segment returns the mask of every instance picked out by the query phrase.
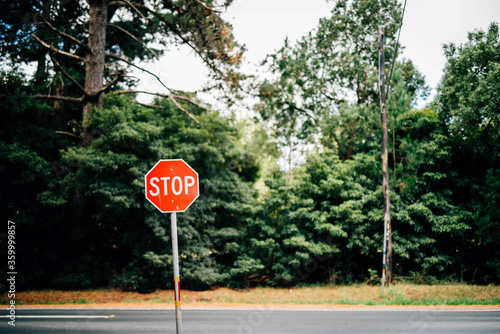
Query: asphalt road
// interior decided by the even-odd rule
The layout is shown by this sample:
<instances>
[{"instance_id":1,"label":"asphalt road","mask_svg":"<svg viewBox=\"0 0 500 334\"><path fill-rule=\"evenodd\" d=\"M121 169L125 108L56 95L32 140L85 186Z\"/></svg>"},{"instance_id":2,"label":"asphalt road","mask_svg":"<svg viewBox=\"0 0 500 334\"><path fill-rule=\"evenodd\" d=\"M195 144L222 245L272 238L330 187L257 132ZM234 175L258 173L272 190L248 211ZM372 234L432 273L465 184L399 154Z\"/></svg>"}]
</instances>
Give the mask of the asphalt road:
<instances>
[{"instance_id":1,"label":"asphalt road","mask_svg":"<svg viewBox=\"0 0 500 334\"><path fill-rule=\"evenodd\" d=\"M182 312L183 334L230 334L247 334L350 333L395 333L400 334L421 333L452 334L491 333L500 334L500 311L475 311L395 310L290 310L268 309L232 310L188 310ZM0 333L30 333L34 334L55 333L129 333L133 334L144 333L175 333L174 310L149 310L139 309L135 310L89 309L54 309L48 310L32 309L16 310L15 328L9 325L8 313L4 308L0 314ZM115 317L103 318L111 315Z\"/></svg>"}]
</instances>

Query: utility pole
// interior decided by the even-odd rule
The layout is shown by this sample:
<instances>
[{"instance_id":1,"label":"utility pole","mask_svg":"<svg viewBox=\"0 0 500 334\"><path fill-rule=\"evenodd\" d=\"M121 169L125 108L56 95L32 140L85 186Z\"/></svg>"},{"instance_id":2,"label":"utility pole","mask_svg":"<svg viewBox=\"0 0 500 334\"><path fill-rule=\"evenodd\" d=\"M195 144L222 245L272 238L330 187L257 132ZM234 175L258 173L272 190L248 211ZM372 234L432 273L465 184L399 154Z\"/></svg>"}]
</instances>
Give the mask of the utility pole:
<instances>
[{"instance_id":1,"label":"utility pole","mask_svg":"<svg viewBox=\"0 0 500 334\"><path fill-rule=\"evenodd\" d=\"M384 288L386 281L390 285L392 282L392 242L391 225L390 202L389 172L388 155L388 141L387 118L384 66L385 59L384 54L384 27L379 25L378 40L379 66L380 107L381 117L382 143L381 148L382 172L383 180L382 180L384 204L384 234L383 257L382 284L381 291L383 297L384 294Z\"/></svg>"}]
</instances>

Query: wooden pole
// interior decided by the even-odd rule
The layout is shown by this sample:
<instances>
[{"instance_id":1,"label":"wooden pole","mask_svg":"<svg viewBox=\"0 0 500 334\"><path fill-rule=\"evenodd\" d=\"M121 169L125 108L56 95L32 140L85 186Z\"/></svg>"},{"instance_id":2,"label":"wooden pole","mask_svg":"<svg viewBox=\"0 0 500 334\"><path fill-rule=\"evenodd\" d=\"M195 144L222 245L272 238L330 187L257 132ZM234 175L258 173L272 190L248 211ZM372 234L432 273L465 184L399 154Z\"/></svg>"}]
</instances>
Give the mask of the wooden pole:
<instances>
[{"instance_id":1,"label":"wooden pole","mask_svg":"<svg viewBox=\"0 0 500 334\"><path fill-rule=\"evenodd\" d=\"M381 148L382 172L382 180L384 204L384 235L383 258L382 283L381 291L384 296L384 287L386 282L390 285L392 282L392 244L391 225L390 202L389 172L388 153L388 141L387 118L384 66L385 61L384 52L384 28L380 25L378 34L379 66L380 107L381 117L382 143Z\"/></svg>"}]
</instances>

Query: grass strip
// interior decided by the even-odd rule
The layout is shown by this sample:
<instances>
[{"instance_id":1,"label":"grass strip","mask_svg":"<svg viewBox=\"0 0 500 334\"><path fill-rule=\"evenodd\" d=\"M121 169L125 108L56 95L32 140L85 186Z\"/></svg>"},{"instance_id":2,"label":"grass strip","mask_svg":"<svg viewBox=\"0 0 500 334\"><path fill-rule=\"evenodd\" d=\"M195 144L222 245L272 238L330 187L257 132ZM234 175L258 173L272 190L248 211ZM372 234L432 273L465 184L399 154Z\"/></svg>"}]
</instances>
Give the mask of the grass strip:
<instances>
[{"instance_id":1,"label":"grass strip","mask_svg":"<svg viewBox=\"0 0 500 334\"><path fill-rule=\"evenodd\" d=\"M369 306L400 305L404 306L417 305L429 306L434 305L500 305L500 286L491 285L481 286L461 284L433 285L396 284L386 288L385 297L381 296L380 287L363 284L346 286L326 286L283 288L256 288L245 290L236 290L221 288L204 291L182 291L183 305L195 304L261 304L333 305L365 305ZM16 292L16 304L21 305L108 304L118 303L139 304L173 304L173 290L160 290L147 294L109 289L98 289L83 291L61 291L53 290ZM0 304L5 305L10 301L5 293L0 299Z\"/></svg>"}]
</instances>

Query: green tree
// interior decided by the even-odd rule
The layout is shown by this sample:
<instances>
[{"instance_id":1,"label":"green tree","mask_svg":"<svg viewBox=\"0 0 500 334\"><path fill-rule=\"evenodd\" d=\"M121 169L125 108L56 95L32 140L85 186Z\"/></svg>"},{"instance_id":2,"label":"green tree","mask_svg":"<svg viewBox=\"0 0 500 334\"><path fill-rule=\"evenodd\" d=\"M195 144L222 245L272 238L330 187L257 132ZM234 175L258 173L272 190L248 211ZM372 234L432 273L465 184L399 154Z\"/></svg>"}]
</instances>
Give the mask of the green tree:
<instances>
[{"instance_id":1,"label":"green tree","mask_svg":"<svg viewBox=\"0 0 500 334\"><path fill-rule=\"evenodd\" d=\"M474 168L498 168L500 147L500 107L498 101L500 94L500 89L497 84L500 78L500 44L499 25L494 23L490 25L487 32L479 30L469 33L468 40L465 44L458 46L451 44L444 46L447 63L444 76L439 89L439 115L446 124L450 134L460 147L460 149L474 155L476 161L469 167Z\"/></svg>"},{"instance_id":2,"label":"green tree","mask_svg":"<svg viewBox=\"0 0 500 334\"><path fill-rule=\"evenodd\" d=\"M393 180L394 226L394 249L398 259L396 263L400 274L407 275L411 272L422 273L442 278L451 276L460 277L460 267L464 261L464 255L470 245L471 227L470 212L455 201L453 184L457 174L453 164L452 148L442 129L442 125L435 110L427 107L421 110L413 110L398 116L397 122L399 123L397 155L400 160Z\"/></svg>"},{"instance_id":3,"label":"green tree","mask_svg":"<svg viewBox=\"0 0 500 334\"><path fill-rule=\"evenodd\" d=\"M451 44L444 46L447 63L437 99L438 103L438 114L449 137L453 156L453 166L457 173L455 182L454 201L473 214L471 226L474 232L470 238L474 244L468 252L465 267L468 278L486 282L499 279L498 262L498 243L495 237L500 227L498 212L494 208L498 200L498 185L495 179L500 169L500 109L499 105L500 91L498 84L500 77L500 36L498 23L492 23L487 31L477 30L469 33L467 42L459 46Z\"/></svg>"},{"instance_id":4,"label":"green tree","mask_svg":"<svg viewBox=\"0 0 500 334\"><path fill-rule=\"evenodd\" d=\"M264 82L260 87L261 103L256 106L265 121L270 121L283 146L291 150L311 142L317 145L319 151L338 154L339 161L328 161L333 166L328 177L345 177L336 175L337 170L349 170L353 173L359 166L349 160L361 157L376 159L380 150L380 131L378 87L378 55L374 44L379 25L385 24L388 41L385 50L388 63L394 62L395 35L400 24L401 8L396 1L337 1L330 18L321 20L318 27L292 47L287 40L284 47L277 53L268 57L269 66L276 79ZM415 68L410 60L395 63L393 83L388 102L392 140L392 164L396 173L399 156L398 116L407 113L416 98L427 93L423 76ZM321 200L313 194L306 194L294 187L296 170L283 178L291 183L282 185L287 191L300 193L302 201L310 206L300 208L304 212L315 210L316 223L329 214L316 207ZM379 217L382 222L383 215L376 213L374 202L365 203L361 200L356 204L362 217ZM357 236L350 233L352 223L348 218L345 225L335 222L352 242L357 242ZM365 218L359 218L374 232L378 233L375 222ZM354 191L360 184L345 182L346 189ZM357 278L363 277L369 268L364 267L364 271L356 271ZM377 249L370 245L362 251L376 253ZM371 181L377 174L361 174ZM356 256L349 250L342 249L346 256ZM318 231L309 230L306 241ZM363 190L367 193L378 191L377 187ZM288 215L285 211L280 219L287 221ZM320 155L321 162L328 160L324 155ZM338 205L344 201L349 202L348 198L339 200ZM312 257L321 255L310 252ZM306 260L302 259L295 258L295 262ZM278 206L284 210L288 206ZM347 269L343 269L344 279ZM371 254L366 257L374 260ZM356 263L364 262L360 258ZM338 259L336 263L344 262Z\"/></svg>"},{"instance_id":5,"label":"green tree","mask_svg":"<svg viewBox=\"0 0 500 334\"><path fill-rule=\"evenodd\" d=\"M60 214L57 210L41 209L37 195L47 189L47 185L58 176L52 169L59 167L51 163L58 160L58 150L63 148L64 143L70 143L65 139L58 138L46 116L48 109L25 97L28 92L25 80L18 72L1 72L0 76L0 106L1 112L0 139L0 175L3 181L2 189L0 193L0 205L3 221L11 220L16 223L16 244L17 270L21 272L27 269L26 276L20 275L17 282L19 289L23 289L28 281L32 280L30 270L36 271L39 276L41 285L46 282L42 280L57 263L52 262L51 254L57 254L54 240L56 233L54 229L59 221ZM0 255L7 257L5 239L0 239ZM62 172L61 168L56 172Z\"/></svg>"},{"instance_id":6,"label":"green tree","mask_svg":"<svg viewBox=\"0 0 500 334\"><path fill-rule=\"evenodd\" d=\"M96 199L99 192L110 192L125 207L132 201L120 192L128 194L131 179L122 165L137 162L133 156L134 139L129 138L130 154L103 156L93 145L94 139L102 143L104 130L93 118L95 109L104 106L105 97L114 94L134 94L134 81L126 72L142 61L151 61L160 56L170 45L187 44L206 63L218 85L227 89L235 88L241 76L236 70L244 50L234 39L231 26L221 18L220 10L230 5L231 1L212 1L184 0L180 1L28 0L13 2L1 0L3 11L0 16L0 43L2 68L0 93L3 123L0 129L0 145L2 152L2 177L9 187L3 188L0 201L7 219L17 220L21 226L19 234L27 246L22 266L27 273L21 287L85 287L108 282L111 269L119 270L131 260L131 250L136 239L134 233L144 231L140 224L131 225L129 233L121 230L123 240L115 240L116 226L106 224L121 207L109 205L105 208ZM159 113L164 117L179 113L194 117L189 108L197 110L199 103L192 95L165 86L165 94L177 108L168 113ZM241 160L235 159L231 168L239 168L247 180L252 180L256 172L240 165L256 167L251 156L241 148ZM22 69L25 64L33 65L36 69L31 79L23 78ZM192 120L183 124L171 122L187 129L198 125ZM117 102L127 115L126 104ZM10 196L6 189L15 189L15 195ZM140 129L136 129L127 135L140 134ZM61 268L61 272L53 273L54 268ZM61 191L57 196L52 192L56 189ZM119 174L108 173L106 168ZM89 190L91 181L95 189ZM191 100L190 105L181 102ZM126 103L137 103L131 99ZM85 245L80 249L75 245ZM152 108L165 108L160 105Z\"/></svg>"},{"instance_id":7,"label":"green tree","mask_svg":"<svg viewBox=\"0 0 500 334\"><path fill-rule=\"evenodd\" d=\"M271 284L286 284L302 282L319 282L342 283L357 282L373 279L373 272L381 270L383 229L380 223L383 219L382 194L379 182L380 169L377 155L371 153L355 153L351 159L343 161L328 149L321 153L309 154L305 164L290 171L276 171L267 178L268 189L262 199L263 205L255 220L249 226L251 247L249 253L256 263L264 267L253 273L256 281L267 281ZM398 160L392 183L392 209L394 264L394 272L396 276L436 277L442 279L461 279L463 271L471 269L468 263L470 249L474 247L474 233L471 210L455 201L454 183L457 173L453 164L452 148L447 137L443 134L442 125L435 110L426 108L422 110L413 110L400 114L394 121L397 130L395 154ZM490 213L495 215L495 210L489 206ZM497 198L489 192L489 198Z\"/></svg>"},{"instance_id":8,"label":"green tree","mask_svg":"<svg viewBox=\"0 0 500 334\"><path fill-rule=\"evenodd\" d=\"M399 26L401 17L401 8L397 1L388 0L352 1L343 0L336 2L330 18L321 19L317 28L292 46L287 39L284 46L275 54L269 56L265 61L276 78L262 83L259 90L261 101L256 107L265 121L271 121L278 136L283 137L283 146L294 137L303 142L317 142L318 138L326 137L323 145L333 145L337 147L338 154L343 160L348 159L353 155L358 144L378 128L376 115L364 106L378 101L377 76L377 51L374 47L378 26L385 25L389 43L386 47L386 60L391 63L395 42L395 34Z\"/></svg>"},{"instance_id":9,"label":"green tree","mask_svg":"<svg viewBox=\"0 0 500 334\"><path fill-rule=\"evenodd\" d=\"M53 285L64 287L80 287L80 277L91 277L89 284L96 285L106 284L115 272L115 284L142 291L171 286L171 260L169 216L161 213L144 199L144 175L160 159L181 157L200 174L200 197L185 213L178 215L180 259L184 287L190 288L206 288L216 284L229 284L238 279L231 271L237 270L243 253L241 249L242 239L246 232L246 224L256 206L252 185L258 175L253 172L257 161L240 144L239 130L216 113L183 105L201 121L194 126L190 118L177 112L177 106L168 99L155 101L162 109L145 108L130 103L130 98L115 98L104 100L104 108L96 110L90 128L100 135L87 147L71 147L63 152L64 164L76 164L80 166L76 172L69 174L60 182L55 182L50 190L42 194L43 203L64 209L71 201L79 200L78 205L86 214L84 222L71 219L72 211L66 211L64 231L72 231L59 245L65 266L54 273ZM83 196L75 197L75 188L83 192Z\"/></svg>"},{"instance_id":10,"label":"green tree","mask_svg":"<svg viewBox=\"0 0 500 334\"><path fill-rule=\"evenodd\" d=\"M37 64L35 80L41 89L37 97L54 101L54 108L68 120L75 118L81 125L81 138L86 146L91 142L93 136L85 130L90 123L91 107L102 107L104 94L122 85L128 88L134 83L127 76L127 68L139 66L133 61L146 61L156 58L171 44L185 44L191 47L207 65L218 82L227 82L226 87L235 87L241 77L235 70L241 59L243 50L235 41L231 32L231 26L222 19L218 10L211 7L220 5L215 1L209 0L205 2L194 0L171 1L141 0L136 2L103 0L82 1L78 0L25 0L18 3L5 4L9 11L3 11L0 17L1 48L12 60ZM61 102L74 103L81 106L75 117L62 107ZM165 86L165 94L174 99L179 98L179 92ZM230 1L224 1L221 6L227 7ZM164 48L155 49L153 44ZM128 89L121 93L131 93Z\"/></svg>"},{"instance_id":11,"label":"green tree","mask_svg":"<svg viewBox=\"0 0 500 334\"><path fill-rule=\"evenodd\" d=\"M483 185L478 187L479 199L475 206L474 222L477 228L475 236L476 242L480 246L478 254L484 260L479 263L471 262L474 266L469 267L470 272L474 273L483 265L490 270L482 270L481 281L486 282L498 282L500 279L500 255L498 251L500 242L500 169L495 170L488 170L485 176Z\"/></svg>"}]
</instances>

